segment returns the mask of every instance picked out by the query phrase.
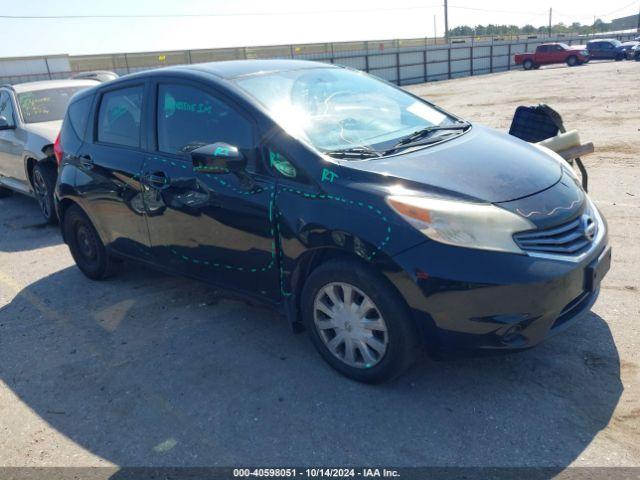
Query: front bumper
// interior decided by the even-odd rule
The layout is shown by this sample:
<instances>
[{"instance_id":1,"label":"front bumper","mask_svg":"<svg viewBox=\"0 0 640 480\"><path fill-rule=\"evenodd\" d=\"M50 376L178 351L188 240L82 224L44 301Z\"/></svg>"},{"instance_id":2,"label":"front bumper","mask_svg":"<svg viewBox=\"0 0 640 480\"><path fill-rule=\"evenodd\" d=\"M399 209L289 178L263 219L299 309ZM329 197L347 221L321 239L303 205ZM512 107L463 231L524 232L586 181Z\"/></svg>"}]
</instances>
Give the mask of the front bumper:
<instances>
[{"instance_id":1,"label":"front bumper","mask_svg":"<svg viewBox=\"0 0 640 480\"><path fill-rule=\"evenodd\" d=\"M611 251L605 234L580 261L571 261L451 247L431 241L397 255L393 258L403 271L389 275L412 309L430 347L446 351L483 350L515 350L529 348L568 327L593 305L599 294L600 278L593 279L593 265L610 262ZM600 274L604 275L609 268L600 268Z\"/></svg>"}]
</instances>

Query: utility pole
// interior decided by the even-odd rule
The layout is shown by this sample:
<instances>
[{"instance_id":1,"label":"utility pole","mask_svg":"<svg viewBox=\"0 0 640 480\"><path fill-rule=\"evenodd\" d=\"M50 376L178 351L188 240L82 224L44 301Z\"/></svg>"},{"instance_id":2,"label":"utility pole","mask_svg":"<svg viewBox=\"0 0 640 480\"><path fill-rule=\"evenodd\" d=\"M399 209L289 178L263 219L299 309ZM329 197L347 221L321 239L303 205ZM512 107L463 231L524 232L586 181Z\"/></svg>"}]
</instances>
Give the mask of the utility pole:
<instances>
[{"instance_id":1,"label":"utility pole","mask_svg":"<svg viewBox=\"0 0 640 480\"><path fill-rule=\"evenodd\" d=\"M437 35L436 20L436 16L435 14L433 18L434 32L434 42L437 43Z\"/></svg>"},{"instance_id":2,"label":"utility pole","mask_svg":"<svg viewBox=\"0 0 640 480\"><path fill-rule=\"evenodd\" d=\"M444 0L444 15L445 31L444 36L448 44L449 33L448 22L448 1Z\"/></svg>"},{"instance_id":3,"label":"utility pole","mask_svg":"<svg viewBox=\"0 0 640 480\"><path fill-rule=\"evenodd\" d=\"M550 8L549 11L549 26L548 30L549 36L550 38L552 34L552 8Z\"/></svg>"}]
</instances>

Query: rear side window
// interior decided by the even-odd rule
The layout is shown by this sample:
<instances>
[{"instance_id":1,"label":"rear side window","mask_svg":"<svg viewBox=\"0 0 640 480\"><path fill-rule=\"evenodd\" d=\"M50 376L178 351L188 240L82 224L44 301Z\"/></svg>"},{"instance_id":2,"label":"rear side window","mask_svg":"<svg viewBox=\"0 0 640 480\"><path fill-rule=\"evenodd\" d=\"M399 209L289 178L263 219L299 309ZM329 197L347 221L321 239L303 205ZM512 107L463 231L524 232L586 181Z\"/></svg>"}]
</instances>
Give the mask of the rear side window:
<instances>
[{"instance_id":1,"label":"rear side window","mask_svg":"<svg viewBox=\"0 0 640 480\"><path fill-rule=\"evenodd\" d=\"M167 85L159 85L158 97L157 130L159 151L172 154L182 154L204 145L219 142L225 142L235 146L246 153L252 146L253 135L251 123L241 114L225 102L197 88L184 85Z\"/></svg>"},{"instance_id":2,"label":"rear side window","mask_svg":"<svg viewBox=\"0 0 640 480\"><path fill-rule=\"evenodd\" d=\"M132 147L140 147L140 130L143 89L142 85L108 92L103 95L99 109L97 136L98 141L113 144Z\"/></svg>"},{"instance_id":3,"label":"rear side window","mask_svg":"<svg viewBox=\"0 0 640 480\"><path fill-rule=\"evenodd\" d=\"M0 92L0 116L4 116L7 121L7 123L11 126L15 125L12 106L10 97L8 93L4 92Z\"/></svg>"},{"instance_id":4,"label":"rear side window","mask_svg":"<svg viewBox=\"0 0 640 480\"><path fill-rule=\"evenodd\" d=\"M93 96L88 96L71 103L68 109L68 116L72 129L78 138L82 140L84 139L85 134L88 123L91 106L92 104Z\"/></svg>"}]
</instances>

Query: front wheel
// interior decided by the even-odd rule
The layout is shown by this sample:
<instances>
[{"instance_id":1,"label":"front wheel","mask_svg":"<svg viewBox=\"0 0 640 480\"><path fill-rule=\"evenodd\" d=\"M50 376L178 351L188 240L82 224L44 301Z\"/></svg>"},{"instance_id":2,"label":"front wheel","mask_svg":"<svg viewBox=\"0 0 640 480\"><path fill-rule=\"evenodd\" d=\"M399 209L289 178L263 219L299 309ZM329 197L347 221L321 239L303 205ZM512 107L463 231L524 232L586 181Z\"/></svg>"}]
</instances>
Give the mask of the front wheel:
<instances>
[{"instance_id":1,"label":"front wheel","mask_svg":"<svg viewBox=\"0 0 640 480\"><path fill-rule=\"evenodd\" d=\"M64 213L63 222L64 237L68 245L71 253L79 269L88 277L94 280L102 280L112 275L113 271L113 262L110 257L95 228L88 217L79 206L73 205Z\"/></svg>"},{"instance_id":2,"label":"front wheel","mask_svg":"<svg viewBox=\"0 0 640 480\"><path fill-rule=\"evenodd\" d=\"M373 269L354 260L345 259L331 261L315 269L306 281L301 298L303 320L315 346L324 359L334 368L346 376L361 382L377 383L392 379L407 369L416 360L420 345L418 332L406 303L382 275Z\"/></svg>"},{"instance_id":3,"label":"front wheel","mask_svg":"<svg viewBox=\"0 0 640 480\"><path fill-rule=\"evenodd\" d=\"M578 61L577 57L573 56L569 56L571 57L568 57L566 62L568 66L572 67L578 65Z\"/></svg>"},{"instance_id":4,"label":"front wheel","mask_svg":"<svg viewBox=\"0 0 640 480\"><path fill-rule=\"evenodd\" d=\"M535 66L532 60L525 60L523 63L523 68L526 70L531 70Z\"/></svg>"},{"instance_id":5,"label":"front wheel","mask_svg":"<svg viewBox=\"0 0 640 480\"><path fill-rule=\"evenodd\" d=\"M57 176L57 171L55 166L50 163L37 163L34 167L32 175L32 181L34 192L42 213L47 223L52 224L57 223L58 219L55 210L53 197Z\"/></svg>"}]
</instances>

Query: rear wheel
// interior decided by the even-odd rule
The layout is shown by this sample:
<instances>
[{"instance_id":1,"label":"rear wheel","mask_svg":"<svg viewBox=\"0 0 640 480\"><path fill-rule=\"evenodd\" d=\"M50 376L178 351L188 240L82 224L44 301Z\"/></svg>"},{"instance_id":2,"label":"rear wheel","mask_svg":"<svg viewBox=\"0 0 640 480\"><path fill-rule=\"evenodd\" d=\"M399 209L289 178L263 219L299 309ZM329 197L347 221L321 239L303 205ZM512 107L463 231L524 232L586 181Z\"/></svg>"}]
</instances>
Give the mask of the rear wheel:
<instances>
[{"instance_id":1,"label":"rear wheel","mask_svg":"<svg viewBox=\"0 0 640 480\"><path fill-rule=\"evenodd\" d=\"M113 262L110 258L95 228L88 217L79 206L73 205L67 209L64 215L63 226L66 242L68 243L70 251L79 269L88 277L95 280L102 280L112 275L114 270L113 266Z\"/></svg>"},{"instance_id":2,"label":"rear wheel","mask_svg":"<svg viewBox=\"0 0 640 480\"><path fill-rule=\"evenodd\" d=\"M41 212L45 218L46 222L54 225L58 221L54 206L53 195L57 178L57 172L56 168L52 163L40 163L35 164L32 175L32 182L35 195L40 207Z\"/></svg>"},{"instance_id":3,"label":"rear wheel","mask_svg":"<svg viewBox=\"0 0 640 480\"><path fill-rule=\"evenodd\" d=\"M526 70L531 70L535 66L532 60L525 60L523 63L523 68Z\"/></svg>"},{"instance_id":4,"label":"rear wheel","mask_svg":"<svg viewBox=\"0 0 640 480\"><path fill-rule=\"evenodd\" d=\"M348 260L331 260L314 270L306 281L301 298L303 319L306 327L317 350L330 365L341 373L355 380L368 383L377 383L391 379L403 372L414 362L418 354L420 343L418 333L408 308L403 300L383 276L371 268L356 261Z\"/></svg>"},{"instance_id":5,"label":"rear wheel","mask_svg":"<svg viewBox=\"0 0 640 480\"><path fill-rule=\"evenodd\" d=\"M573 56L568 57L566 61L567 65L571 67L578 65L578 61L577 57L572 55Z\"/></svg>"}]
</instances>

